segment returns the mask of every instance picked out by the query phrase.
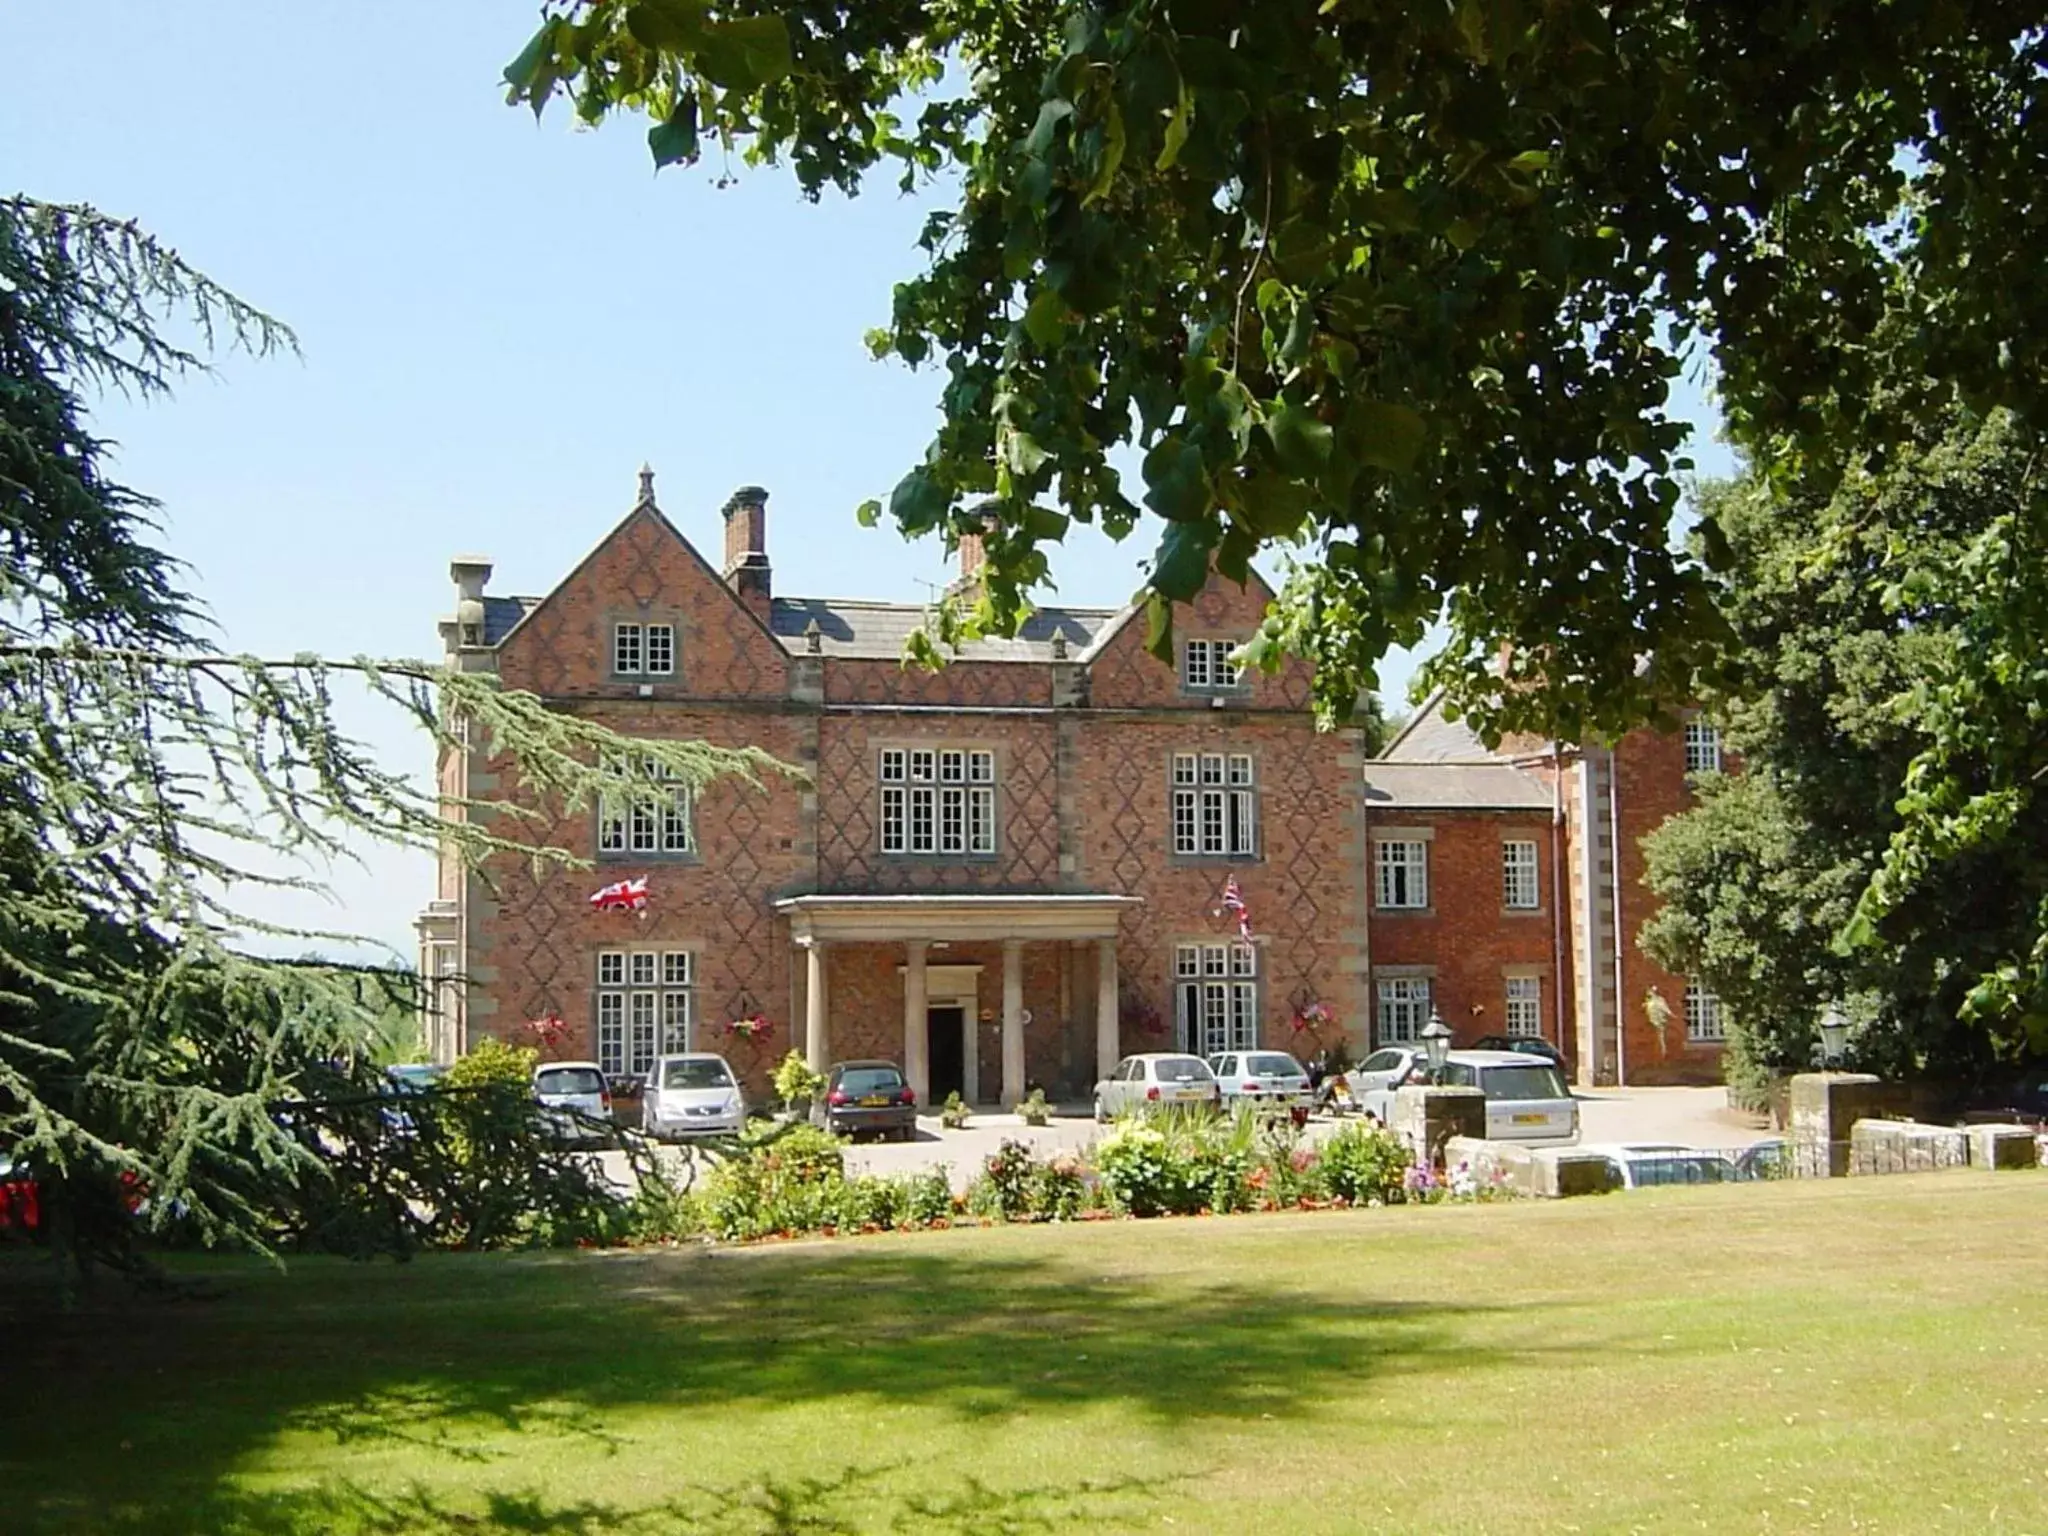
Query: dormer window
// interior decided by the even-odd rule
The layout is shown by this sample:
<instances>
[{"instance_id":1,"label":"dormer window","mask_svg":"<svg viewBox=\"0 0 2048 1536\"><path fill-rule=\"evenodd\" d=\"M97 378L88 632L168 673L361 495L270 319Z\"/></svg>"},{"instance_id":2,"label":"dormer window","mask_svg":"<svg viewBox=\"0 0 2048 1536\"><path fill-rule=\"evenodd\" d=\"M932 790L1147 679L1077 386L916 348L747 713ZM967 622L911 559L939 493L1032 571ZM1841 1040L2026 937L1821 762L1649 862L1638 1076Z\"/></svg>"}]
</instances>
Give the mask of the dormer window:
<instances>
[{"instance_id":1,"label":"dormer window","mask_svg":"<svg viewBox=\"0 0 2048 1536\"><path fill-rule=\"evenodd\" d=\"M1242 685L1242 669L1230 658L1241 642L1229 639L1198 638L1184 641L1182 653L1182 683L1186 689L1203 691L1236 689Z\"/></svg>"},{"instance_id":2,"label":"dormer window","mask_svg":"<svg viewBox=\"0 0 2048 1536\"><path fill-rule=\"evenodd\" d=\"M666 624L617 623L614 627L613 672L619 676L671 676L675 669L675 649L674 626Z\"/></svg>"}]
</instances>

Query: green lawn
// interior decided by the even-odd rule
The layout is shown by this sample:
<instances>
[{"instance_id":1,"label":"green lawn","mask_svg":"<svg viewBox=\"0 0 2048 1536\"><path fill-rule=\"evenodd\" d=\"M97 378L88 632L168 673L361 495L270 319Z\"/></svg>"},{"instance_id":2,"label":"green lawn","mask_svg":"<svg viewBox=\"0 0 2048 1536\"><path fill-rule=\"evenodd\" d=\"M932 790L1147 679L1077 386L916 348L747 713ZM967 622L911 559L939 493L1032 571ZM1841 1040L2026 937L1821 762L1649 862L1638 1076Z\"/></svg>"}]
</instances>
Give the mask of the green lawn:
<instances>
[{"instance_id":1,"label":"green lawn","mask_svg":"<svg viewBox=\"0 0 2048 1536\"><path fill-rule=\"evenodd\" d=\"M1956 1174L1641 1193L1560 1203L999 1229L702 1252L430 1258L405 1266L196 1264L221 1294L166 1304L112 1298L79 1314L1 1317L0 1530L100 1533L1224 1530L1228 1531L2048 1531L2048 1174ZM0 1274L0 1297L22 1298L20 1266Z\"/></svg>"}]
</instances>

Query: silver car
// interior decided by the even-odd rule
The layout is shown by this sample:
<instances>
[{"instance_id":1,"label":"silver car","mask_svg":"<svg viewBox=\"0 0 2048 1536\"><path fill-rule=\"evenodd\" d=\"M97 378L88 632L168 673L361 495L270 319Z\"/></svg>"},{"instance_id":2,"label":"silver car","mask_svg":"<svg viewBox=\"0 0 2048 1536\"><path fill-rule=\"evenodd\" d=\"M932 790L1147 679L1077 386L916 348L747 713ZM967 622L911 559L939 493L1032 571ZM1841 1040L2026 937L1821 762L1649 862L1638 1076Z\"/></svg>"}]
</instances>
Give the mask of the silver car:
<instances>
[{"instance_id":1,"label":"silver car","mask_svg":"<svg viewBox=\"0 0 2048 1536\"><path fill-rule=\"evenodd\" d=\"M1450 1051L1438 1080L1443 1086L1478 1087L1486 1097L1486 1138L1528 1145L1570 1145L1579 1137L1579 1110L1560 1072L1546 1061L1520 1051ZM1427 1056L1411 1047L1391 1047L1375 1053L1352 1075L1357 1101L1362 1111L1384 1123L1391 1123L1398 1088L1428 1082Z\"/></svg>"},{"instance_id":2,"label":"silver car","mask_svg":"<svg viewBox=\"0 0 2048 1536\"><path fill-rule=\"evenodd\" d=\"M1745 1175L1735 1159L1721 1152L1678 1145L1634 1143L1584 1146L1579 1149L1606 1158L1614 1188L1635 1189L1662 1185L1740 1182L1755 1175Z\"/></svg>"},{"instance_id":3,"label":"silver car","mask_svg":"<svg viewBox=\"0 0 2048 1536\"><path fill-rule=\"evenodd\" d=\"M1241 1105L1252 1108L1291 1112L1308 1110L1313 1100L1306 1071L1294 1056L1280 1051L1253 1051L1218 1053L1207 1061L1217 1080L1224 1109L1233 1109Z\"/></svg>"},{"instance_id":4,"label":"silver car","mask_svg":"<svg viewBox=\"0 0 2048 1536\"><path fill-rule=\"evenodd\" d=\"M1182 1109L1215 1108L1220 1102L1220 1092L1215 1077L1208 1065L1196 1056L1178 1053L1147 1053L1124 1057L1110 1077L1094 1085L1094 1115L1099 1124L1125 1113L1151 1109Z\"/></svg>"},{"instance_id":5,"label":"silver car","mask_svg":"<svg viewBox=\"0 0 2048 1536\"><path fill-rule=\"evenodd\" d=\"M737 1133L742 1129L747 1111L743 1093L727 1061L713 1053L687 1053L661 1057L653 1064L642 1099L642 1127L648 1134L665 1138Z\"/></svg>"},{"instance_id":6,"label":"silver car","mask_svg":"<svg viewBox=\"0 0 2048 1536\"><path fill-rule=\"evenodd\" d=\"M534 1099L548 1112L544 1122L559 1139L574 1144L602 1144L608 1139L594 1122L610 1122L613 1105L608 1080L597 1063L589 1061L546 1062L536 1067L533 1076Z\"/></svg>"}]
</instances>

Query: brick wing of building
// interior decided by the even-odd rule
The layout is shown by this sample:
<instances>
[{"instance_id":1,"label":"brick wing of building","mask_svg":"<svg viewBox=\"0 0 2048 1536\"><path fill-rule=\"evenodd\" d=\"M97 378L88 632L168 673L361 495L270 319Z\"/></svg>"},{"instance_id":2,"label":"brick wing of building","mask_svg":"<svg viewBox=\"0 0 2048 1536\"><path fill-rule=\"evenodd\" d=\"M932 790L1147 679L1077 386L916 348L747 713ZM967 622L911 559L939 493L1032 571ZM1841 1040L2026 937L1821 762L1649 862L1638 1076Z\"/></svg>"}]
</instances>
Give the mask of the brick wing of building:
<instances>
[{"instance_id":1,"label":"brick wing of building","mask_svg":"<svg viewBox=\"0 0 2048 1536\"><path fill-rule=\"evenodd\" d=\"M1720 1004L1705 988L1653 965L1635 941L1657 900L1644 885L1641 838L1691 802L1690 775L1723 767L1716 728L1695 718L1677 732L1637 731L1610 747L1564 745L1524 738L1491 753L1467 727L1446 717L1440 696L1431 698L1365 772L1371 891L1369 966L1376 1047L1411 1042L1434 1008L1463 1047L1486 1035L1541 1036L1563 1049L1580 1084L1709 1082L1719 1080L1724 1032ZM1661 1028L1653 1017L1652 992L1669 1007Z\"/></svg>"},{"instance_id":2,"label":"brick wing of building","mask_svg":"<svg viewBox=\"0 0 2048 1536\"><path fill-rule=\"evenodd\" d=\"M978 641L935 674L901 665L904 638L925 616L917 604L779 596L773 591L766 491L743 487L725 506L723 567L713 567L661 511L645 471L637 504L545 598L492 596L485 559L456 560L457 613L441 626L450 661L636 736L756 746L804 770L808 781L722 782L656 807L605 806L551 836L597 868L538 877L518 858L467 872L450 856L420 926L423 972L436 980L428 1043L442 1060L552 1013L567 1022L569 1051L630 1075L667 1050L721 1050L756 1089L793 1044L813 1062L877 1056L902 1062L920 1096L1012 1104L1034 1085L1055 1099L1079 1097L1127 1051L1278 1045L1308 1053L1291 1020L1312 1002L1328 1004L1359 1050L1366 1040L1363 764L1356 735L1315 731L1301 664L1271 676L1238 673L1228 658L1261 619L1270 591L1215 581L1182 616L1177 669L1150 657L1134 610L1043 608L1015 640ZM507 793L517 778L478 749L445 753L440 781L451 798ZM651 892L644 913L592 912L586 898L597 885L641 876ZM1233 877L1249 916L1249 938L1221 898ZM966 539L960 581L976 580L978 541ZM726 1027L759 1014L771 1025L759 1038Z\"/></svg>"}]
</instances>

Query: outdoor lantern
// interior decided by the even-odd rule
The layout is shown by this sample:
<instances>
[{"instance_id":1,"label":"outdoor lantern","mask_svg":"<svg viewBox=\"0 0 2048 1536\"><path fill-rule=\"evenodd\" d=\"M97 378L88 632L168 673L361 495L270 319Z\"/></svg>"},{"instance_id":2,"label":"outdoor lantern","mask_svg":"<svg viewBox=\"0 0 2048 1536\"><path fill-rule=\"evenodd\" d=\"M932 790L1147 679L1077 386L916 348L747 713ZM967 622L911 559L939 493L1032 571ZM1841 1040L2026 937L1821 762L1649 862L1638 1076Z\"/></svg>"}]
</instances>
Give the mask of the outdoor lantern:
<instances>
[{"instance_id":1,"label":"outdoor lantern","mask_svg":"<svg viewBox=\"0 0 2048 1536\"><path fill-rule=\"evenodd\" d=\"M1845 1050L1848 1021L1837 1003L1831 1001L1826 1007L1819 1022L1823 1067L1831 1067L1841 1060Z\"/></svg>"},{"instance_id":2,"label":"outdoor lantern","mask_svg":"<svg viewBox=\"0 0 2048 1536\"><path fill-rule=\"evenodd\" d=\"M1439 1079L1448 1053L1453 1033L1433 1007L1429 1019L1420 1032L1420 1038L1427 1055L1431 1079L1433 1083Z\"/></svg>"}]
</instances>

